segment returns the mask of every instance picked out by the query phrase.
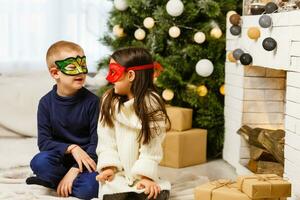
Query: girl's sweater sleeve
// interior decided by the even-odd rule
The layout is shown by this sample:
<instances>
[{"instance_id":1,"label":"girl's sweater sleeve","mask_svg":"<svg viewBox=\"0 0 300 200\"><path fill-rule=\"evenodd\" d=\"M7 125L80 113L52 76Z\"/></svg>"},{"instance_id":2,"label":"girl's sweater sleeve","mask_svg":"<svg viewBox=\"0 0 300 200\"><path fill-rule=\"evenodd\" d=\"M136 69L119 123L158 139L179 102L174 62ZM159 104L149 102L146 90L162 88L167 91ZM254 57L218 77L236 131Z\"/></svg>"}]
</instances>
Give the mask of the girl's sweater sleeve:
<instances>
[{"instance_id":1,"label":"girl's sweater sleeve","mask_svg":"<svg viewBox=\"0 0 300 200\"><path fill-rule=\"evenodd\" d=\"M121 171L122 167L119 156L117 151L117 147L114 129L106 126L104 126L99 121L98 128L98 137L99 143L96 150L98 157L98 162L97 167L98 171L106 167L112 166L117 167L119 171L120 169Z\"/></svg>"},{"instance_id":2,"label":"girl's sweater sleeve","mask_svg":"<svg viewBox=\"0 0 300 200\"><path fill-rule=\"evenodd\" d=\"M165 121L157 121L156 124L152 123L150 123L150 127L153 129L157 129L153 132L153 136L152 138L148 144L141 144L139 151L139 157L137 161L135 163L133 167L131 172L133 175L137 177L142 175L152 179L152 180L157 181L158 179L158 166L161 160L163 155L162 144L163 141L166 133L166 125Z\"/></svg>"}]
</instances>

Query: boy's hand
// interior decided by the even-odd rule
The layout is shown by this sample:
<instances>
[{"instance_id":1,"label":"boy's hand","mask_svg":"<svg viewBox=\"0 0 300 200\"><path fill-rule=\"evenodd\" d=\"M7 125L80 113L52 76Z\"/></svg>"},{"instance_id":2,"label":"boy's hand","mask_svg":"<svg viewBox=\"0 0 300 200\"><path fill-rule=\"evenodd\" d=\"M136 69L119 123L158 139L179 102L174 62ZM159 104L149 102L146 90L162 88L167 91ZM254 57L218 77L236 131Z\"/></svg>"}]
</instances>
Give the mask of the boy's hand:
<instances>
[{"instance_id":1,"label":"boy's hand","mask_svg":"<svg viewBox=\"0 0 300 200\"><path fill-rule=\"evenodd\" d=\"M99 175L96 176L96 180L101 182L102 183L106 182L104 181L108 181L110 182L114 179L115 175L116 169L115 167L106 167L108 168L104 168L99 174Z\"/></svg>"},{"instance_id":2,"label":"boy's hand","mask_svg":"<svg viewBox=\"0 0 300 200\"><path fill-rule=\"evenodd\" d=\"M72 167L63 178L60 182L57 188L57 192L58 196L64 197L68 197L72 192L72 188L73 182L79 173L79 169L74 167Z\"/></svg>"},{"instance_id":3,"label":"boy's hand","mask_svg":"<svg viewBox=\"0 0 300 200\"><path fill-rule=\"evenodd\" d=\"M83 171L83 166L81 165L85 164L84 165L88 170L90 172L96 171L96 164L94 160L90 158L90 156L80 147L76 145L76 147L72 148L72 150L70 152L78 164L79 168L80 173L81 172Z\"/></svg>"},{"instance_id":4,"label":"boy's hand","mask_svg":"<svg viewBox=\"0 0 300 200\"><path fill-rule=\"evenodd\" d=\"M146 194L150 194L148 195L148 199L154 198L155 199L156 199L161 190L159 185L152 180L146 177L142 177L142 179L138 182L136 186L138 190L139 189L145 189L144 192Z\"/></svg>"}]
</instances>

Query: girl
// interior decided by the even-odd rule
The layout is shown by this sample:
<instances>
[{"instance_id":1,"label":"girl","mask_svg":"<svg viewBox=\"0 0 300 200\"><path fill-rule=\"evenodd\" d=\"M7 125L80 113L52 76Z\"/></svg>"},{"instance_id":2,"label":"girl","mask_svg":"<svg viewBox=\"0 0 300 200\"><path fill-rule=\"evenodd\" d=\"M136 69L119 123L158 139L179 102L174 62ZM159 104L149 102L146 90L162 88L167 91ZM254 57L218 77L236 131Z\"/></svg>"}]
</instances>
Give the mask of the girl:
<instances>
[{"instance_id":1,"label":"girl","mask_svg":"<svg viewBox=\"0 0 300 200\"><path fill-rule=\"evenodd\" d=\"M151 55L146 49L140 48L126 48L115 51L111 57L109 67L108 81L114 84L114 88L110 89L103 95L100 116L100 122L98 126L99 145L97 149L98 159L98 171L101 173L95 178L102 183L99 193L99 198L106 200L121 200L125 199L138 200L152 199L165 200L169 198L170 183L159 179L158 174L158 165L162 157L162 149L161 144L164 138L166 130L166 125L169 121L165 108L164 103L156 91L153 82L154 65Z\"/></svg>"}]
</instances>

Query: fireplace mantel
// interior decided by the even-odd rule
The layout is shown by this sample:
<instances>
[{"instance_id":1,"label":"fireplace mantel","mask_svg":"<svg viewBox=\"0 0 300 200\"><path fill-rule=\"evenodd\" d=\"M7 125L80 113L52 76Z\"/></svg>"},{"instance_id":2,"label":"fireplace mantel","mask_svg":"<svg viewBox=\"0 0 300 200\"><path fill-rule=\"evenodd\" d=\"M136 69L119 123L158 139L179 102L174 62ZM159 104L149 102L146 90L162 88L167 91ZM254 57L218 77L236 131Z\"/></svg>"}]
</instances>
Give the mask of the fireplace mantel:
<instances>
[{"instance_id":1,"label":"fireplace mantel","mask_svg":"<svg viewBox=\"0 0 300 200\"><path fill-rule=\"evenodd\" d=\"M242 34L239 36L234 36L230 33L229 29L231 25L227 20L226 43L226 51L232 51L237 48L241 48L242 49L253 57L253 65L262 66L275 69L280 69L293 71L300 72L300 10L297 10L289 12L276 13L269 15L272 19L273 24L271 28L261 28L258 22L261 15L247 16L242 16ZM262 42L266 37L271 37L276 40L277 44L277 48L273 51L269 52L263 49ZM249 39L247 35L247 30L251 27L256 27L260 28L261 36L257 41Z\"/></svg>"},{"instance_id":2,"label":"fireplace mantel","mask_svg":"<svg viewBox=\"0 0 300 200\"><path fill-rule=\"evenodd\" d=\"M245 67L239 62L233 63L226 60L225 65L225 90L226 88L224 115L225 119L225 137L223 153L223 158L229 163L236 168L238 174L252 173L240 163L241 159L246 156L248 147L244 140L235 132L245 123L245 117L247 101L258 101L260 106L269 100L273 103L277 100L281 100L284 104L282 115L283 122L281 127L285 130L286 134L285 139L285 157L284 176L292 182L293 186L293 200L300 199L300 9L294 11L270 14L273 21L272 28L265 29L260 27L258 23L260 16L242 16L242 34L239 36L232 36L229 30L231 25L227 19L226 51L229 52L239 48L253 57L253 65L263 70L253 73L250 71L256 68L251 66ZM269 52L263 49L262 42L266 37L273 37L277 42L277 49L273 51ZM256 41L250 39L247 35L247 31L249 27L259 27L261 32L261 37ZM274 73L268 74L271 69L282 70L278 74ZM250 115L254 120L259 117L255 112ZM257 80L267 80L261 82L261 87L257 87ZM281 83L274 86L274 81ZM255 86L251 88L251 80ZM282 93L275 93L278 89ZM271 77L276 79L269 80ZM267 90L271 88L272 92Z\"/></svg>"}]
</instances>

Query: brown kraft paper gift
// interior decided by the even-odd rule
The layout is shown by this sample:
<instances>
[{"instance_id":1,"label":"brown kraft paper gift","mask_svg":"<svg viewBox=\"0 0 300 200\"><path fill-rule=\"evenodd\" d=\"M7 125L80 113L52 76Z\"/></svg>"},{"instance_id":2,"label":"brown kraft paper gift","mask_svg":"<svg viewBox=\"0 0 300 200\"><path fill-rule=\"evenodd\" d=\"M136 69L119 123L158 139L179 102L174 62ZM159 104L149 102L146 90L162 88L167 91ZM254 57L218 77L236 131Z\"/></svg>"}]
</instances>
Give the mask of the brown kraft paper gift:
<instances>
[{"instance_id":1,"label":"brown kraft paper gift","mask_svg":"<svg viewBox=\"0 0 300 200\"><path fill-rule=\"evenodd\" d=\"M254 199L261 198L273 198L286 197L290 197L291 195L291 185L290 183L279 176L274 174L256 174L258 175L240 176L238 177L237 182L239 188L242 192L246 193L249 197Z\"/></svg>"}]
</instances>

